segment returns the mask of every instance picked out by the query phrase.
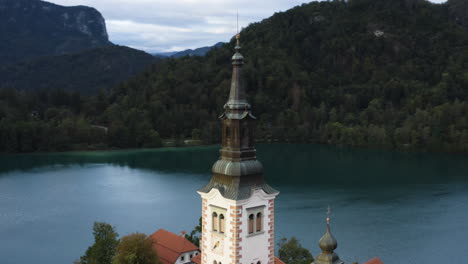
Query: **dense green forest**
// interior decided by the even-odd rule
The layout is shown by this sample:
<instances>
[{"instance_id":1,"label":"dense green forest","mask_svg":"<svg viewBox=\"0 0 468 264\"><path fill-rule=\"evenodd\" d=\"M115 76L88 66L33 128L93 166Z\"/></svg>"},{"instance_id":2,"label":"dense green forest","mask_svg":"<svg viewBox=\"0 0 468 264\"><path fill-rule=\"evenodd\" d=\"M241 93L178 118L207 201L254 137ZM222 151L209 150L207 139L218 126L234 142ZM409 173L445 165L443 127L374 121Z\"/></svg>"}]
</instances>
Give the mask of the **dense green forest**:
<instances>
[{"instance_id":1,"label":"dense green forest","mask_svg":"<svg viewBox=\"0 0 468 264\"><path fill-rule=\"evenodd\" d=\"M439 5L417 0L352 0L344 1L312 2L275 15L258 23L251 24L241 32L242 53L246 59L245 82L254 113L258 118L256 139L263 141L309 142L349 146L468 153L468 33L460 13L454 14L452 4L460 4L457 0ZM231 72L230 58L233 53L233 41L210 51L205 57L187 57L165 60L139 76L90 98L57 90L30 93L18 92L12 89L2 89L0 95L0 150L11 152L45 150L62 150L91 147L112 147L121 148L155 146L160 145L160 137L180 139L199 137L206 143L218 143L220 123L217 118L228 95Z\"/></svg>"},{"instance_id":2,"label":"dense green forest","mask_svg":"<svg viewBox=\"0 0 468 264\"><path fill-rule=\"evenodd\" d=\"M85 50L76 53L53 56L47 56L18 63L4 66L0 66L0 86L9 87L19 90L46 90L50 88L61 89L68 91L77 91L83 94L94 94L98 91L104 89L114 86L142 72L153 63L159 60L153 56L142 51L123 46L113 45Z\"/></svg>"}]
</instances>

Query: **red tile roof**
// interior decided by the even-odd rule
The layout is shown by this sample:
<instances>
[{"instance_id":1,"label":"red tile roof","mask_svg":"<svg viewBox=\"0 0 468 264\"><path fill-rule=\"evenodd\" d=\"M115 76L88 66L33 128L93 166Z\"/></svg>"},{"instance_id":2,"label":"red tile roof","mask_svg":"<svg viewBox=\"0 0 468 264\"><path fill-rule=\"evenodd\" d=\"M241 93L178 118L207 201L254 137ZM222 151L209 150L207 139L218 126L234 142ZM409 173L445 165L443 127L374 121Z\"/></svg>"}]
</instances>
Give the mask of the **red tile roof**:
<instances>
[{"instance_id":1,"label":"red tile roof","mask_svg":"<svg viewBox=\"0 0 468 264\"><path fill-rule=\"evenodd\" d=\"M364 263L365 264L385 264L378 258L374 258Z\"/></svg>"},{"instance_id":2,"label":"red tile roof","mask_svg":"<svg viewBox=\"0 0 468 264\"><path fill-rule=\"evenodd\" d=\"M154 240L153 248L157 251L158 256L163 264L174 264L181 253L197 250L199 248L185 238L163 229L158 230L149 237Z\"/></svg>"},{"instance_id":3,"label":"red tile roof","mask_svg":"<svg viewBox=\"0 0 468 264\"><path fill-rule=\"evenodd\" d=\"M284 262L277 257L275 255L274 260L274 264L286 264Z\"/></svg>"},{"instance_id":4,"label":"red tile roof","mask_svg":"<svg viewBox=\"0 0 468 264\"><path fill-rule=\"evenodd\" d=\"M193 263L197 264L201 264L201 254L197 254L199 255L194 256L191 260Z\"/></svg>"}]
</instances>

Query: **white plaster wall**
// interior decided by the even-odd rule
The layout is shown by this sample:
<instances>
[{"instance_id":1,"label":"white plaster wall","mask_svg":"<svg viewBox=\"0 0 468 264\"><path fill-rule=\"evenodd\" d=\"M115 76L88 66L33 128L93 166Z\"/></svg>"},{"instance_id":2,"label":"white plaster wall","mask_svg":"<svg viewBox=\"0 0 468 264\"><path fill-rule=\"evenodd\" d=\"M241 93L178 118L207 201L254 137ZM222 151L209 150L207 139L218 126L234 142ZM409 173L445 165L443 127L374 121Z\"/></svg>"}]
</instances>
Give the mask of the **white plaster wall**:
<instances>
[{"instance_id":1,"label":"white plaster wall","mask_svg":"<svg viewBox=\"0 0 468 264\"><path fill-rule=\"evenodd\" d=\"M196 256L196 253L199 253L198 249L193 251L185 252L180 255L175 263L176 264L180 264L189 263L191 260L190 255L192 255L192 257ZM182 262L181 257L184 256L184 260Z\"/></svg>"},{"instance_id":2,"label":"white plaster wall","mask_svg":"<svg viewBox=\"0 0 468 264\"><path fill-rule=\"evenodd\" d=\"M230 250L230 247L234 247L229 239L232 235L230 223L232 218L230 217L231 211L230 206L234 206L236 205L234 200L225 199L220 193L217 189L213 189L207 194L203 193L199 193L202 197L202 199L207 199L207 226L203 228L203 242L207 246L208 252L201 252L207 254L206 264L211 264L215 261L218 263L227 264L231 263L229 256L231 255L232 250ZM215 206L227 209L226 210L225 221L225 231L224 235L217 233L216 236L224 236L224 242L222 251L223 253L222 255L218 253L212 252L213 245L216 241L212 241L212 224L212 212L210 206Z\"/></svg>"},{"instance_id":3,"label":"white plaster wall","mask_svg":"<svg viewBox=\"0 0 468 264\"><path fill-rule=\"evenodd\" d=\"M275 199L276 195L268 195L262 190L256 190L248 200L237 201L224 198L217 189L213 189L207 194L203 193L199 193L203 199L207 199L207 226L203 228L202 238L207 246L208 252L201 252L208 254L204 264L213 264L213 261L224 264L228 264L232 263L230 256L233 252L234 244L228 239L232 236L230 223L232 219L230 206L235 206L242 205L242 223L240 236L242 240L239 245L242 246L240 264L255 264L259 261L263 264L268 264L269 260L269 234L270 226L268 225L269 217L272 213L269 209L269 200ZM213 243L212 239L212 219L210 206L214 206L226 208L224 242L223 255L211 251ZM248 218L247 209L253 207L264 206L263 229L263 233L252 236L248 236Z\"/></svg>"},{"instance_id":4,"label":"white plaster wall","mask_svg":"<svg viewBox=\"0 0 468 264\"><path fill-rule=\"evenodd\" d=\"M243 207L242 218L242 231L241 236L242 240L240 244L242 250L240 263L245 264L257 263L259 261L263 264L268 264L269 260L269 249L270 244L269 240L270 236L270 226L268 225L269 217L272 213L268 210L269 204L269 200L274 199L275 195L268 195L262 190L256 190L249 200L240 203ZM248 208L256 207L259 206L265 206L263 211L264 215L263 220L262 218L263 233L249 236L248 231Z\"/></svg>"}]
</instances>

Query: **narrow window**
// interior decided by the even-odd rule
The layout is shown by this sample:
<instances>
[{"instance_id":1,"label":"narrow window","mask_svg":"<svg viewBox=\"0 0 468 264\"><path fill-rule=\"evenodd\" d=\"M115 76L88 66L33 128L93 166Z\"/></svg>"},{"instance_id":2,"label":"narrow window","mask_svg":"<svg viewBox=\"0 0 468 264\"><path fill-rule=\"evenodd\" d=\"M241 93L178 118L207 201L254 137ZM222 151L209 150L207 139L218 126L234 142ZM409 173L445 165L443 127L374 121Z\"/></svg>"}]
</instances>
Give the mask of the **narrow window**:
<instances>
[{"instance_id":1,"label":"narrow window","mask_svg":"<svg viewBox=\"0 0 468 264\"><path fill-rule=\"evenodd\" d=\"M190 259L192 259L193 255L191 253L190 255Z\"/></svg>"},{"instance_id":2,"label":"narrow window","mask_svg":"<svg viewBox=\"0 0 468 264\"><path fill-rule=\"evenodd\" d=\"M259 262L258 260L257 264L261 264L260 260Z\"/></svg>"},{"instance_id":3,"label":"narrow window","mask_svg":"<svg viewBox=\"0 0 468 264\"><path fill-rule=\"evenodd\" d=\"M184 256L181 256L181 261L184 261Z\"/></svg>"},{"instance_id":4,"label":"narrow window","mask_svg":"<svg viewBox=\"0 0 468 264\"><path fill-rule=\"evenodd\" d=\"M218 216L216 212L214 212L212 216L212 227L213 231L217 231L218 229Z\"/></svg>"},{"instance_id":5,"label":"narrow window","mask_svg":"<svg viewBox=\"0 0 468 264\"><path fill-rule=\"evenodd\" d=\"M249 219L248 223L249 227L247 228L249 228L248 233L250 234L254 233L254 215L252 214L249 215Z\"/></svg>"},{"instance_id":6,"label":"narrow window","mask_svg":"<svg viewBox=\"0 0 468 264\"><path fill-rule=\"evenodd\" d=\"M262 213L258 213L256 217L257 217L256 220L256 232L260 232L262 229Z\"/></svg>"},{"instance_id":7,"label":"narrow window","mask_svg":"<svg viewBox=\"0 0 468 264\"><path fill-rule=\"evenodd\" d=\"M220 233L224 233L225 231L225 219L223 214L220 214L219 219L220 217L220 225L219 230L220 228Z\"/></svg>"}]
</instances>

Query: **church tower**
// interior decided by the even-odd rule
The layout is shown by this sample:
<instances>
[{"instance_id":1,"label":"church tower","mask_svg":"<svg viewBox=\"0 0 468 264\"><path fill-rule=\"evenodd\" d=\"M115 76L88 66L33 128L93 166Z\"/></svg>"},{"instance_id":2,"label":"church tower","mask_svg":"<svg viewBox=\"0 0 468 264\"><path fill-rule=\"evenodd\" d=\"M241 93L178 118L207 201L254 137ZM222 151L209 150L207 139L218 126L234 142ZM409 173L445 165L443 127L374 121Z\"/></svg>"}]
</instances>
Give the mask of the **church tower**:
<instances>
[{"instance_id":1,"label":"church tower","mask_svg":"<svg viewBox=\"0 0 468 264\"><path fill-rule=\"evenodd\" d=\"M212 177L208 184L198 191L202 199L202 221L201 264L274 264L274 199L280 193L265 183L262 164L256 158L256 151L254 147L254 128L255 118L251 112L251 107L247 100L242 77L242 67L244 63L244 59L240 52L240 34L237 35L236 51L232 58L233 71L230 92L228 100L224 107L224 113L219 117L222 121L222 146L219 160L212 166Z\"/></svg>"},{"instance_id":2,"label":"church tower","mask_svg":"<svg viewBox=\"0 0 468 264\"><path fill-rule=\"evenodd\" d=\"M327 225L325 233L319 241L319 246L323 252L320 253L312 264L345 264L338 256L334 251L337 247L337 241L331 233L330 226L330 215L331 211L329 206L326 221Z\"/></svg>"}]
</instances>

